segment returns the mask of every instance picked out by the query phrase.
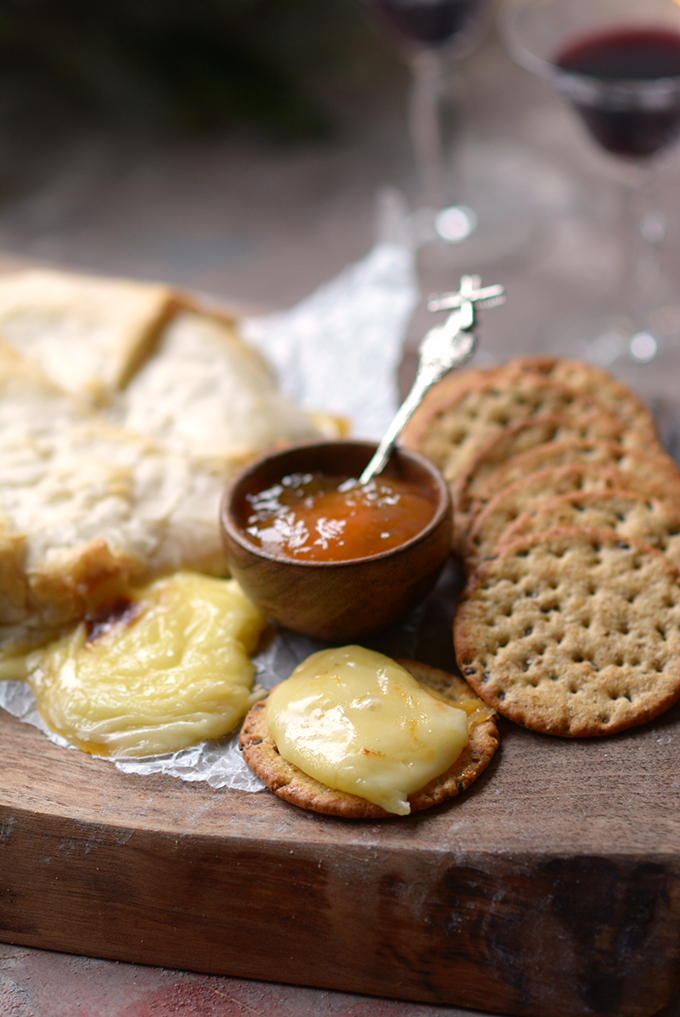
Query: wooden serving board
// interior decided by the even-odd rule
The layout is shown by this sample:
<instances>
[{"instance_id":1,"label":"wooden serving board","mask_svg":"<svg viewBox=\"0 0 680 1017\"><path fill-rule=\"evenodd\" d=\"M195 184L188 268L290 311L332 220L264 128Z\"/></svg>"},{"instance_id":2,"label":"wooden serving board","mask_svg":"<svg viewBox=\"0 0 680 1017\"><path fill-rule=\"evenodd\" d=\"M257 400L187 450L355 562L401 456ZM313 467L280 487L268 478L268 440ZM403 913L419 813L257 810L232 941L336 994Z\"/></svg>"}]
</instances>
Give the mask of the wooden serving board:
<instances>
[{"instance_id":1,"label":"wooden serving board","mask_svg":"<svg viewBox=\"0 0 680 1017\"><path fill-rule=\"evenodd\" d=\"M0 711L0 941L196 971L278 981L537 1017L580 1017L588 1014L647 1017L668 1003L678 990L680 944L680 705L652 725L617 737L590 741L567 741L533 734L501 721L501 748L488 770L464 796L427 813L380 822L349 822L305 813L267 793L220 791L170 778L123 775L110 763L52 745L41 733ZM451 662L447 611L434 601L421 634L420 658L439 667Z\"/></svg>"}]
</instances>

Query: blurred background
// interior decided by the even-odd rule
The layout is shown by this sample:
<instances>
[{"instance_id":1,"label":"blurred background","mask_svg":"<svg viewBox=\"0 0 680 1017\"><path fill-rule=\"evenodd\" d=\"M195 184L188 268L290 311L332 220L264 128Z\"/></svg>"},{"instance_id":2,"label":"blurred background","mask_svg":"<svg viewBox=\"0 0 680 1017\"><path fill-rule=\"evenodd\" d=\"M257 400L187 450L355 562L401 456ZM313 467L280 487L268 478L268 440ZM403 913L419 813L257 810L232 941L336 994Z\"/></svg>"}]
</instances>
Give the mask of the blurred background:
<instances>
[{"instance_id":1,"label":"blurred background","mask_svg":"<svg viewBox=\"0 0 680 1017\"><path fill-rule=\"evenodd\" d=\"M208 294L246 313L290 307L370 251L417 204L419 185L408 129L409 68L401 50L369 20L357 0L5 0L0 5L0 267L34 263L169 282ZM498 25L510 0L491 0L477 43L457 61L452 83L456 199L475 208L495 208L487 239L424 245L414 254L422 296L407 335L400 381L404 390L413 376L416 343L433 321L424 308L428 292L456 287L461 272L480 271L485 283L503 283L508 303L482 316L480 356L500 358L521 353L583 354L593 313L619 308L621 270L626 252L620 225L630 169L593 145L575 115L547 84L510 60ZM657 301L655 328L668 345L680 347L680 164L677 145L659 160L655 200L667 219L658 246L666 289ZM677 372L615 358L605 343L594 355L649 397L664 391L678 403ZM680 452L676 412L664 417L669 446ZM71 979L54 968L47 980Z\"/></svg>"},{"instance_id":2,"label":"blurred background","mask_svg":"<svg viewBox=\"0 0 680 1017\"><path fill-rule=\"evenodd\" d=\"M207 288L265 306L285 306L365 252L372 241L372 204L377 186L389 178L402 183L405 146L400 129L400 99L406 76L403 65L367 26L361 8L350 0L81 0L7 0L0 12L0 248L40 259Z\"/></svg>"},{"instance_id":3,"label":"blurred background","mask_svg":"<svg viewBox=\"0 0 680 1017\"><path fill-rule=\"evenodd\" d=\"M164 280L206 292L246 309L289 307L369 251L379 231L386 187L409 207L416 201L418 185L405 117L410 75L403 53L369 19L357 0L60 0L5 0L0 10L0 250L12 261L20 258L93 271ZM557 349L566 353L579 351L578 317L613 293L621 261L620 213L627 168L589 142L575 116L545 82L512 63L497 30L504 0L491 2L478 42L457 63L454 84L456 178L461 201L474 205L492 196L502 214L490 243L425 247L417 253L422 292L452 286L462 271L473 270L508 287L508 304L484 319L483 340L492 355ZM666 153L658 168L658 199L667 214L667 229L660 250L666 279L678 279L678 149ZM680 318L671 295L661 302L660 326L668 337L680 334ZM407 344L411 350L428 322L421 307L414 317Z\"/></svg>"}]
</instances>

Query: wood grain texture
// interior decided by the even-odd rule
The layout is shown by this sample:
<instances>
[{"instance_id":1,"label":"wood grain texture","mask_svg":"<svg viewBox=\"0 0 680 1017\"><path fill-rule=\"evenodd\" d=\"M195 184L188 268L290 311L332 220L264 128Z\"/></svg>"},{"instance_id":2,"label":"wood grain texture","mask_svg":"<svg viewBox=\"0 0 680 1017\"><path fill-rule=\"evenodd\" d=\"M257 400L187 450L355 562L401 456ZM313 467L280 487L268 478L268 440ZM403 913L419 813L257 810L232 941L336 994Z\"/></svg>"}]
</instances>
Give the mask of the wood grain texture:
<instances>
[{"instance_id":1,"label":"wood grain texture","mask_svg":"<svg viewBox=\"0 0 680 1017\"><path fill-rule=\"evenodd\" d=\"M10 943L205 972L302 984L522 1015L647 1017L669 1002L677 990L680 953L680 824L675 801L680 773L680 712L677 708L650 727L596 743L567 741L531 734L503 721L501 751L471 790L448 805L412 817L381 822L348 822L304 813L270 795L222 791L169 778L126 776L104 761L51 745L39 732L0 712L0 939Z\"/></svg>"}]
</instances>

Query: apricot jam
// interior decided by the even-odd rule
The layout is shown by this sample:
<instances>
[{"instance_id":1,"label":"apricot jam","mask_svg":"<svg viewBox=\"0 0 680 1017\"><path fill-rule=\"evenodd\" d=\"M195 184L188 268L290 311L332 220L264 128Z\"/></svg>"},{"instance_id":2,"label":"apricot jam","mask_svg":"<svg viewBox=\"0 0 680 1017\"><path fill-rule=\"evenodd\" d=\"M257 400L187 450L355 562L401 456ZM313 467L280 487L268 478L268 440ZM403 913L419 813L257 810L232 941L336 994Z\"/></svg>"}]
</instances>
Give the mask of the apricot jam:
<instances>
[{"instance_id":1,"label":"apricot jam","mask_svg":"<svg viewBox=\"0 0 680 1017\"><path fill-rule=\"evenodd\" d=\"M247 517L244 529L250 539L271 554L294 560L334 562L364 558L402 545L422 531L433 517L435 504L424 490L397 478L380 476L363 486L355 478L314 473L292 473L264 491L246 495L252 512Z\"/></svg>"}]
</instances>

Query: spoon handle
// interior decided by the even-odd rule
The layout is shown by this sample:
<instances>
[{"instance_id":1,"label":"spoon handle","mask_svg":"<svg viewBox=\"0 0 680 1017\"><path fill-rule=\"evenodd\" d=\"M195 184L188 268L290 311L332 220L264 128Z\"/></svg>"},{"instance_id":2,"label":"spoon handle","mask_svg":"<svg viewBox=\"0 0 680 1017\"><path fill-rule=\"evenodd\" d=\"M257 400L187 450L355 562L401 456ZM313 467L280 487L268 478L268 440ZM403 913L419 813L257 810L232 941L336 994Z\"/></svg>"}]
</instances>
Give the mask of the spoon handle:
<instances>
[{"instance_id":1,"label":"spoon handle","mask_svg":"<svg viewBox=\"0 0 680 1017\"><path fill-rule=\"evenodd\" d=\"M358 479L363 486L384 469L397 439L429 389L452 369L460 366L472 356L478 339L472 330L475 322L474 310L476 301L483 306L493 306L504 301L503 287L498 286L481 289L481 282L478 276L462 276L460 292L430 302L430 310L449 309L451 312L443 323L432 328L426 333L419 346L419 362L414 384L389 426L373 457Z\"/></svg>"},{"instance_id":2,"label":"spoon handle","mask_svg":"<svg viewBox=\"0 0 680 1017\"><path fill-rule=\"evenodd\" d=\"M420 346L421 357L413 386L389 426L373 457L359 478L361 484L365 485L377 474L383 470L391 454L394 444L429 389L450 370L463 364L473 354L476 344L476 334L456 326L453 335L450 325L452 319L458 320L463 316L461 311L455 311L444 324L429 330Z\"/></svg>"}]
</instances>

